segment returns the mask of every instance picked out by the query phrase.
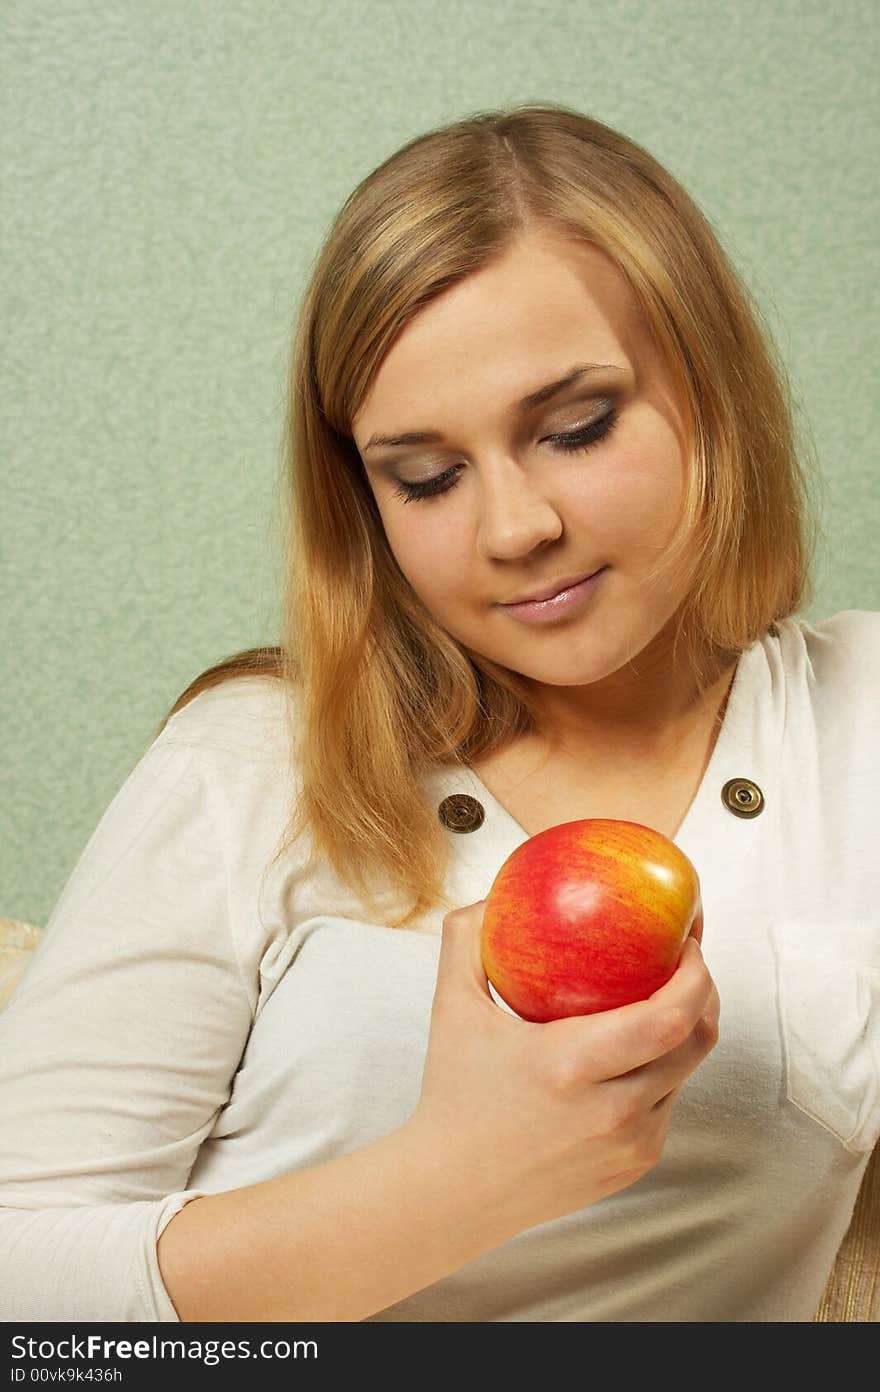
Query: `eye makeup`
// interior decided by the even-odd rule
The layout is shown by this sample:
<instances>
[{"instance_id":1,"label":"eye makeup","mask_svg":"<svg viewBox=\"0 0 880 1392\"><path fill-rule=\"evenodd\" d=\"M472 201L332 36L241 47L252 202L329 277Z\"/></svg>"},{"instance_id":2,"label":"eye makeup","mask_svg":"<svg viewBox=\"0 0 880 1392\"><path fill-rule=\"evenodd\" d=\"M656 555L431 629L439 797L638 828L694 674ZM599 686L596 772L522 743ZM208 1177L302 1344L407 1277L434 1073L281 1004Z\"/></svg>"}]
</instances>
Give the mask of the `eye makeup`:
<instances>
[{"instance_id":1,"label":"eye makeup","mask_svg":"<svg viewBox=\"0 0 880 1392\"><path fill-rule=\"evenodd\" d=\"M549 435L545 438L560 451L570 453L587 450L609 436L616 425L619 415L618 409L612 406L606 413L578 430ZM402 498L404 502L417 501L436 497L448 492L455 486L458 475L465 466L458 463L434 478L418 483L410 483L397 479L393 496Z\"/></svg>"}]
</instances>

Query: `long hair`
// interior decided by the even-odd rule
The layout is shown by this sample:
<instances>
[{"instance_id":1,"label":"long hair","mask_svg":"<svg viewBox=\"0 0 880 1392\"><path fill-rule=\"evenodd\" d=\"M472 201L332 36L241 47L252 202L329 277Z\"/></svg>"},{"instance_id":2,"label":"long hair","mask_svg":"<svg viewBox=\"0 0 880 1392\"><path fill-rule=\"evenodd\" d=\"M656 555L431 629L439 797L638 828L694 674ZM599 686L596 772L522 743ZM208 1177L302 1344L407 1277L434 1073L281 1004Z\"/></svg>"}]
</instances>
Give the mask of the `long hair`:
<instances>
[{"instance_id":1,"label":"long hair","mask_svg":"<svg viewBox=\"0 0 880 1392\"><path fill-rule=\"evenodd\" d=\"M700 687L705 653L740 654L772 625L812 601L810 567L821 526L809 485L822 483L800 464L791 389L769 329L702 212L670 173L634 140L575 110L550 103L481 112L413 139L373 170L346 199L318 253L300 307L291 353L283 452L284 586L280 644L236 654L197 677L178 698L160 726L203 689L248 674L276 677L287 686L299 798L278 855L307 831L311 846L310 868L323 861L375 911L370 881L396 887L410 908L386 924L404 928L437 903L455 908L444 892L449 839L421 783L424 772L439 764L468 764L537 728L537 712L521 677L464 647L438 625L395 564L350 428L396 335L432 299L502 255L523 233L554 228L603 250L626 276L678 392L690 433L684 503L680 529L654 571L654 579L688 578L674 643L683 642Z\"/></svg>"}]
</instances>

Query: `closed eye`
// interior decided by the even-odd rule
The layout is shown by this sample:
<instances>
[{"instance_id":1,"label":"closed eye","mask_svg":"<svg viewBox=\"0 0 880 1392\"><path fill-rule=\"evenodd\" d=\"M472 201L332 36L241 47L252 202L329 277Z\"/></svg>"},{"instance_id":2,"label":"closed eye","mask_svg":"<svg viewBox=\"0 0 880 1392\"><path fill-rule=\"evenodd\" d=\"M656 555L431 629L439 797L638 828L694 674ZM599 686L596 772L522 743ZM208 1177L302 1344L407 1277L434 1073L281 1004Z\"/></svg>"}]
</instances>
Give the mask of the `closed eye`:
<instances>
[{"instance_id":1,"label":"closed eye","mask_svg":"<svg viewBox=\"0 0 880 1392\"><path fill-rule=\"evenodd\" d=\"M562 452L575 452L588 449L609 436L619 418L618 408L611 408L607 413L577 431L555 434L545 438ZM420 483L409 483L397 479L394 496L402 498L404 502L432 498L448 492L456 485L458 475L465 466L458 463L434 478Z\"/></svg>"}]
</instances>

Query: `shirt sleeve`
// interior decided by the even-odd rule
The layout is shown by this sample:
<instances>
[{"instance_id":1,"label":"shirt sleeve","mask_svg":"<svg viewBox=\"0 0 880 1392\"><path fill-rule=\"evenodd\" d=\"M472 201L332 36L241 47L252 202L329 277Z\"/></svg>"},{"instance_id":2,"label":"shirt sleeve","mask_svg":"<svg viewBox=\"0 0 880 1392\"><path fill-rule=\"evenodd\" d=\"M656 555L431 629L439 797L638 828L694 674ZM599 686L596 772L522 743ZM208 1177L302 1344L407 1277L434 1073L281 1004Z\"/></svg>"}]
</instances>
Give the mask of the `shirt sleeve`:
<instances>
[{"instance_id":1,"label":"shirt sleeve","mask_svg":"<svg viewBox=\"0 0 880 1392\"><path fill-rule=\"evenodd\" d=\"M68 880L20 983L0 1015L0 1304L4 1321L176 1321L178 1317L161 1278L155 1246L164 1227L185 1203L203 1193L186 1187L197 1153L227 1101L251 1025L251 1008L231 932L223 826L203 750L159 737L130 774L104 814Z\"/></svg>"}]
</instances>

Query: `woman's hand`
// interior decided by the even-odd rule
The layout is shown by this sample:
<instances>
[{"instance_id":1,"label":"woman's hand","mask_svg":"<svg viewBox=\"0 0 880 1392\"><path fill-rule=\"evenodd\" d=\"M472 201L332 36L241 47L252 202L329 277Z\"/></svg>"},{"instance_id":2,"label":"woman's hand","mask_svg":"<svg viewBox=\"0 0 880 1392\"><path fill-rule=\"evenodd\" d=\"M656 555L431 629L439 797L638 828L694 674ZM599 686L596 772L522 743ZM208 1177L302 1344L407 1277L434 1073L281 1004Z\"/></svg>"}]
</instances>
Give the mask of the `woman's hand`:
<instances>
[{"instance_id":1,"label":"woman's hand","mask_svg":"<svg viewBox=\"0 0 880 1392\"><path fill-rule=\"evenodd\" d=\"M660 1160L672 1111L680 1086L713 1048L718 1038L719 996L699 950L703 921L694 927L671 979L648 999L596 1014L540 1023L522 1021L497 1005L490 994L479 951L484 900L445 915L421 1096L407 1126L432 1147L442 1146L465 1183L472 1172L484 1186L487 1169L496 1177L498 1201L508 1207L517 1231L582 1208L636 1181Z\"/></svg>"}]
</instances>

